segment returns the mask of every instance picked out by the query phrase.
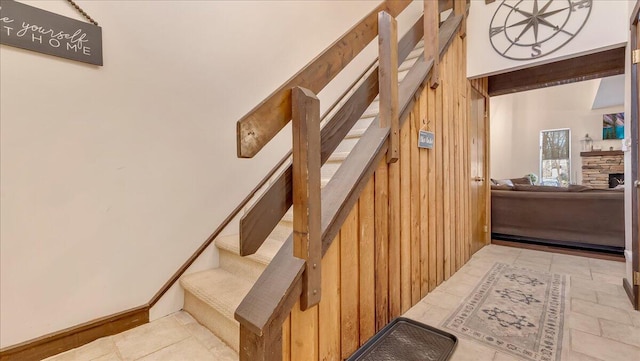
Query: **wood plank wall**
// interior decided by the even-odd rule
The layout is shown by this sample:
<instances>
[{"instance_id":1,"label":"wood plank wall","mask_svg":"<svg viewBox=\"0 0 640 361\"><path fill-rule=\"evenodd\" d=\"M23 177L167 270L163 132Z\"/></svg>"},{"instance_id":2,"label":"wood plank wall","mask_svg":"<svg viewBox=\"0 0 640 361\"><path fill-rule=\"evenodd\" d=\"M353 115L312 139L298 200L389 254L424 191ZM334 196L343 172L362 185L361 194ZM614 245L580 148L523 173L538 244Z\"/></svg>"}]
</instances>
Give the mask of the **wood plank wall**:
<instances>
[{"instance_id":1,"label":"wood plank wall","mask_svg":"<svg viewBox=\"0 0 640 361\"><path fill-rule=\"evenodd\" d=\"M467 262L470 256L471 220L469 122L469 91L471 84L466 78L466 38L456 37L440 64L440 86L434 90L426 86L417 97L411 113L401 127L400 140L400 157L397 163L387 164L386 159L382 160L322 261L322 299L319 305L304 312L296 305L285 323L283 336L284 360L339 360L347 358L361 345L394 318L400 316ZM418 133L420 129L434 131L436 135L435 150L417 149ZM400 206L399 223L389 213L390 199L399 198ZM400 183L399 194L394 194L391 185ZM486 83L473 85L486 87Z\"/></svg>"}]
</instances>

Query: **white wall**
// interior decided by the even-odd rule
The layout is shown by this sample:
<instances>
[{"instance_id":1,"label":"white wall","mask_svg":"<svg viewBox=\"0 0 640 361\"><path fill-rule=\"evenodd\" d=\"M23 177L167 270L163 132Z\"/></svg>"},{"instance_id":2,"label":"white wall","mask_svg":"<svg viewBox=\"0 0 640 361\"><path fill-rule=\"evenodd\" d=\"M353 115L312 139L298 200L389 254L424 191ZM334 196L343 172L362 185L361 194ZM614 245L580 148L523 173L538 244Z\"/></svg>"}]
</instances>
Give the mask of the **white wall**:
<instances>
[{"instance_id":1,"label":"white wall","mask_svg":"<svg viewBox=\"0 0 640 361\"><path fill-rule=\"evenodd\" d=\"M594 141L594 146L601 146L603 150L608 150L610 146L617 150L621 149L622 144L621 140L602 140L602 114L625 111L623 106L603 108L591 110L600 80L590 80L581 82L500 96L491 97L490 114L491 148L491 177L497 179L512 178L519 177L532 172L540 176L539 168L540 160L539 147L540 131L552 129L571 128L571 181L578 184L581 182L581 159L579 154L581 150L581 140L587 132Z\"/></svg>"},{"instance_id":2,"label":"white wall","mask_svg":"<svg viewBox=\"0 0 640 361\"><path fill-rule=\"evenodd\" d=\"M597 49L604 49L618 46L627 42L628 36L628 3L636 1L628 0L594 0L591 14L584 27L571 41L558 50L546 56L532 60L522 61L510 60L499 55L492 47L489 36L489 29L492 17L502 1L496 1L490 4L485 4L483 0L472 0L472 6L469 14L467 26L468 40L468 52L467 73L470 78L478 77L545 63L575 56L577 54L593 52ZM512 5L519 2L514 0L508 0Z\"/></svg>"},{"instance_id":3,"label":"white wall","mask_svg":"<svg viewBox=\"0 0 640 361\"><path fill-rule=\"evenodd\" d=\"M290 148L290 134L287 130L253 160L236 159L235 128L237 120L369 12L380 1L306 1L288 2L254 1L77 1L103 28L104 67L97 67L0 45L0 255L0 348L146 303L284 153ZM369 48L365 58L355 60L349 71L319 95L324 110L375 55L376 48ZM37 7L82 20L65 1L23 1ZM210 253L207 266L216 265L215 254ZM411 11L417 16L420 2ZM400 21L400 31L409 25Z\"/></svg>"}]
</instances>

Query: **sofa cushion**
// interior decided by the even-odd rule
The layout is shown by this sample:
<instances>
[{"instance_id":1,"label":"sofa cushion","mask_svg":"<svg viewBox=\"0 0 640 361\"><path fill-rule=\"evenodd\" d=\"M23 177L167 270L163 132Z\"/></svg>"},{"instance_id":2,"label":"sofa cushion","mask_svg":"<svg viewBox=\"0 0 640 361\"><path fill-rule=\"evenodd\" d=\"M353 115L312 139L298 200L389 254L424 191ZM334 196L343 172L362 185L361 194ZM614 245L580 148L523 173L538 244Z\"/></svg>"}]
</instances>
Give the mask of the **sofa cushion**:
<instances>
[{"instance_id":1,"label":"sofa cushion","mask_svg":"<svg viewBox=\"0 0 640 361\"><path fill-rule=\"evenodd\" d=\"M509 180L515 185L531 185L531 181L529 177L523 177L519 178L513 178Z\"/></svg>"},{"instance_id":2,"label":"sofa cushion","mask_svg":"<svg viewBox=\"0 0 640 361\"><path fill-rule=\"evenodd\" d=\"M567 192L570 190L566 187L545 186L539 185L531 185L517 184L513 186L516 191L542 192Z\"/></svg>"},{"instance_id":3,"label":"sofa cushion","mask_svg":"<svg viewBox=\"0 0 640 361\"><path fill-rule=\"evenodd\" d=\"M507 190L509 191L514 189L513 186L505 185L507 184L500 185L496 185L492 184L491 186L491 190Z\"/></svg>"}]
</instances>

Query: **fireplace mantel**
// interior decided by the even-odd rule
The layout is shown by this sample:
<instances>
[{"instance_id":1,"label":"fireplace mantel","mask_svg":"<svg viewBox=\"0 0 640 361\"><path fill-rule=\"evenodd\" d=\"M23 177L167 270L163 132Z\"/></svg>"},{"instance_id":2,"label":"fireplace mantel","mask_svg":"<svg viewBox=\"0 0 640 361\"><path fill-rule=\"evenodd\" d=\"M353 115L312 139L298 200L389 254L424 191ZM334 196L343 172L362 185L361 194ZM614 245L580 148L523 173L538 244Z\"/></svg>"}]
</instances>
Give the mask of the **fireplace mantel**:
<instances>
[{"instance_id":1,"label":"fireplace mantel","mask_svg":"<svg viewBox=\"0 0 640 361\"><path fill-rule=\"evenodd\" d=\"M580 156L585 157L606 156L624 155L624 152L621 150L614 150L612 151L596 151L582 152L581 151Z\"/></svg>"}]
</instances>

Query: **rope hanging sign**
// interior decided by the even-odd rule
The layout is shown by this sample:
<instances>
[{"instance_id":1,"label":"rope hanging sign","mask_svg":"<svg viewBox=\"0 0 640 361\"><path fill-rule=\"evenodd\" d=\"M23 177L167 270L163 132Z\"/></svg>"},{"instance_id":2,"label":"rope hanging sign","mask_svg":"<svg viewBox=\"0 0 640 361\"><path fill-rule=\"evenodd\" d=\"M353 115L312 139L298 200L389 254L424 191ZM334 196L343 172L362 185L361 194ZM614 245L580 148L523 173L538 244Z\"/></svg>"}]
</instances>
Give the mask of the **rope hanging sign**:
<instances>
[{"instance_id":1,"label":"rope hanging sign","mask_svg":"<svg viewBox=\"0 0 640 361\"><path fill-rule=\"evenodd\" d=\"M88 23L76 20L11 0L0 0L0 44L2 44L96 65L103 66L102 45L102 30L100 26L72 1L68 1L92 23Z\"/></svg>"}]
</instances>

